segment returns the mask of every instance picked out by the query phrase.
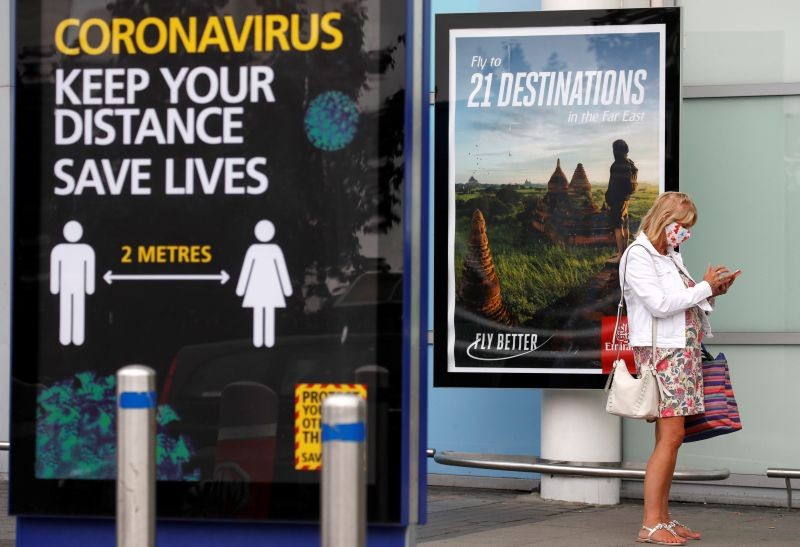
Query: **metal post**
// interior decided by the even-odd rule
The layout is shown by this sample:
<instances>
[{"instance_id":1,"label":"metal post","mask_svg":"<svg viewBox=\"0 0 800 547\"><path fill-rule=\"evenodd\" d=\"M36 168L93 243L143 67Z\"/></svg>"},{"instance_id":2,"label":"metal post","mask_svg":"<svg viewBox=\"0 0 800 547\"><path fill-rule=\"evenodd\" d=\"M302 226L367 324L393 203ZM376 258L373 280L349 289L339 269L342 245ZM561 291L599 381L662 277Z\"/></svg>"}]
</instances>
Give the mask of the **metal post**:
<instances>
[{"instance_id":1,"label":"metal post","mask_svg":"<svg viewBox=\"0 0 800 547\"><path fill-rule=\"evenodd\" d=\"M321 490L321 547L363 547L366 543L366 456L365 441L366 403L361 397L351 394L334 394L327 397L322 403L322 467Z\"/></svg>"},{"instance_id":2,"label":"metal post","mask_svg":"<svg viewBox=\"0 0 800 547\"><path fill-rule=\"evenodd\" d=\"M128 365L117 371L117 506L116 547L155 547L155 460L156 426L155 413L156 409L155 370L141 365Z\"/></svg>"}]
</instances>

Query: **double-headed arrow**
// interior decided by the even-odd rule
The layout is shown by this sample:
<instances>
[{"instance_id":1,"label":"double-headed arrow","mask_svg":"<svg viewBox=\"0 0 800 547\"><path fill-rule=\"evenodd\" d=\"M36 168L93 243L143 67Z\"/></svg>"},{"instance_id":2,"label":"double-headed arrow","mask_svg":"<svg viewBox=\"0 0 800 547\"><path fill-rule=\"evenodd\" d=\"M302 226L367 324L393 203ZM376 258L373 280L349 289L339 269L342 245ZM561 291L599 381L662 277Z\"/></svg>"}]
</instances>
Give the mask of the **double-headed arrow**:
<instances>
[{"instance_id":1,"label":"double-headed arrow","mask_svg":"<svg viewBox=\"0 0 800 547\"><path fill-rule=\"evenodd\" d=\"M102 278L110 285L114 281L218 281L224 285L231 277L222 269L219 274L143 274L136 275L132 274L114 274L109 269Z\"/></svg>"}]
</instances>

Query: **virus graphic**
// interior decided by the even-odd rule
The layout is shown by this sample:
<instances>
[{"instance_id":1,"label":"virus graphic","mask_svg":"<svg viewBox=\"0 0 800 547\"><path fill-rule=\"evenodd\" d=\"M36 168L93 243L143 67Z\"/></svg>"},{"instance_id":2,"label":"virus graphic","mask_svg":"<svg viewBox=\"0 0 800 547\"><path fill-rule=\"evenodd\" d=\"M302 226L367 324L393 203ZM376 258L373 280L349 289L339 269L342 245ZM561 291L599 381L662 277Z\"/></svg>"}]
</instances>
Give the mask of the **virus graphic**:
<instances>
[{"instance_id":1,"label":"virus graphic","mask_svg":"<svg viewBox=\"0 0 800 547\"><path fill-rule=\"evenodd\" d=\"M335 91L330 91L321 94L312 100L306 112L304 123L305 131L310 143L321 150L330 151L340 150L349 144L356 133L359 116L357 107L353 100L341 92Z\"/></svg>"},{"instance_id":2,"label":"virus graphic","mask_svg":"<svg viewBox=\"0 0 800 547\"><path fill-rule=\"evenodd\" d=\"M116 479L116 380L114 375L99 377L92 371L78 373L72 378L39 389L37 397L36 478ZM194 453L190 440L181 435L176 438L168 433L166 426L180 418L169 405L159 405L156 416L157 428L156 460L157 476L159 480L199 480L199 470L189 474L182 468Z\"/></svg>"}]
</instances>

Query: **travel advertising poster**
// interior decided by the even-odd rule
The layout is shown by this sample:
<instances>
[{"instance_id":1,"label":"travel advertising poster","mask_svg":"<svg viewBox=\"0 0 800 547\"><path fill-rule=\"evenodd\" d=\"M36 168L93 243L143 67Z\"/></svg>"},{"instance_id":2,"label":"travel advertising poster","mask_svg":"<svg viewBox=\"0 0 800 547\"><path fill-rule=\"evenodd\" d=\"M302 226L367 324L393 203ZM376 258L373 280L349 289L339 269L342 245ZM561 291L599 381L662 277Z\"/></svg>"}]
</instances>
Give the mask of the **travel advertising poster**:
<instances>
[{"instance_id":1,"label":"travel advertising poster","mask_svg":"<svg viewBox=\"0 0 800 547\"><path fill-rule=\"evenodd\" d=\"M284 520L318 519L321 402L328 393L353 392L365 397L371 414L369 455L386 472L369 477L371 522L396 522L400 519L401 467L405 61L405 3L373 0L184 3L44 0L18 3L16 11L15 172L14 185L12 511L22 514L114 514L116 370L131 363L150 366L157 372L157 461L159 516Z\"/></svg>"},{"instance_id":2,"label":"travel advertising poster","mask_svg":"<svg viewBox=\"0 0 800 547\"><path fill-rule=\"evenodd\" d=\"M548 12L528 14L497 14L487 19L466 15L438 16L437 25L437 78L435 207L436 211L435 385L570 387L601 387L605 379L603 364L625 347L624 320L616 341L611 340L619 296L618 257L635 235L642 217L660 192L677 187L677 10L611 10L602 12Z\"/></svg>"}]
</instances>

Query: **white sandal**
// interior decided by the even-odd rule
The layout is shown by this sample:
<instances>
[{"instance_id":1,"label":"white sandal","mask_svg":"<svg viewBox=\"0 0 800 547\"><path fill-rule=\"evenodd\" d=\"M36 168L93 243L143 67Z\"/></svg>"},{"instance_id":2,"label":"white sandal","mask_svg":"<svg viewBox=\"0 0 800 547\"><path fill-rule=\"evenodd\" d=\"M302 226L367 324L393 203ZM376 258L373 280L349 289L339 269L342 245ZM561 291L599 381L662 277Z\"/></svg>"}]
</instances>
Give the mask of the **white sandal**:
<instances>
[{"instance_id":1,"label":"white sandal","mask_svg":"<svg viewBox=\"0 0 800 547\"><path fill-rule=\"evenodd\" d=\"M677 534L673 529L673 525L670 523L658 523L653 528L649 528L643 524L642 528L649 532L646 538L639 537L637 536L636 542L661 545L686 545L686 540ZM678 542L668 542L653 540L652 535L660 530L664 530L672 534L673 536L682 540Z\"/></svg>"},{"instance_id":2,"label":"white sandal","mask_svg":"<svg viewBox=\"0 0 800 547\"><path fill-rule=\"evenodd\" d=\"M672 530L675 526L680 526L684 528L690 532L688 533L697 533L687 526L681 523L675 519L671 519L668 524ZM681 536L678 534L681 538L692 540L699 540L702 538L697 538L690 536Z\"/></svg>"}]
</instances>

